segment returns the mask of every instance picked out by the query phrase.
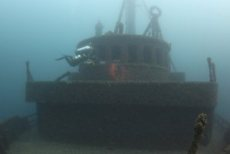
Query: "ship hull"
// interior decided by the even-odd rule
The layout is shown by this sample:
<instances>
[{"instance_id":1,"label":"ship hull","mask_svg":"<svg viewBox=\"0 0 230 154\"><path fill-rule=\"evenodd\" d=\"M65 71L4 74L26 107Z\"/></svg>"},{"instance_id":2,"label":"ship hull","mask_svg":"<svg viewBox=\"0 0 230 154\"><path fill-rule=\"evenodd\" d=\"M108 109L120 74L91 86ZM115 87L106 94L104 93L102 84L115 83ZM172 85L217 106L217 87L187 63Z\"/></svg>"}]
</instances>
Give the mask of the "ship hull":
<instances>
[{"instance_id":1,"label":"ship hull","mask_svg":"<svg viewBox=\"0 0 230 154\"><path fill-rule=\"evenodd\" d=\"M116 81L77 81L72 83L60 82L27 82L27 100L36 102L37 107L39 132L45 137L57 140L63 140L67 139L73 141L99 143L110 143L131 146L149 146L161 149L169 148L182 149L187 149L191 143L193 134L193 127L196 116L200 113L203 112L208 114L208 125L204 137L204 144L208 143L211 137L214 111L217 100L217 84L208 82L183 82L179 83L173 82L144 82L132 81L128 82Z\"/></svg>"}]
</instances>

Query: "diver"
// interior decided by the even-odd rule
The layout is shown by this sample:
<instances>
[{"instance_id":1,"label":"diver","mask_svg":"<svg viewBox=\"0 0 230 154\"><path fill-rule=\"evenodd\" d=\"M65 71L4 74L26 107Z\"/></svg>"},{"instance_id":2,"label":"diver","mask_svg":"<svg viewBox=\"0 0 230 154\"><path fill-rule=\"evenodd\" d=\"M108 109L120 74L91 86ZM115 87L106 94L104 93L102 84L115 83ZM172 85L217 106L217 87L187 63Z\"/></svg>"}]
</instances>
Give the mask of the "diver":
<instances>
[{"instance_id":1,"label":"diver","mask_svg":"<svg viewBox=\"0 0 230 154\"><path fill-rule=\"evenodd\" d=\"M57 60L61 60L65 59L69 65L74 67L75 66L79 65L79 64L84 62L88 63L92 63L93 65L94 61L93 54L93 50L94 50L91 44L89 45L87 45L83 47L76 49L75 54L75 56L73 56L65 55L61 57L56 59Z\"/></svg>"},{"instance_id":2,"label":"diver","mask_svg":"<svg viewBox=\"0 0 230 154\"><path fill-rule=\"evenodd\" d=\"M95 36L97 36L97 37L102 35L103 33L103 26L101 22L99 20L95 26Z\"/></svg>"}]
</instances>

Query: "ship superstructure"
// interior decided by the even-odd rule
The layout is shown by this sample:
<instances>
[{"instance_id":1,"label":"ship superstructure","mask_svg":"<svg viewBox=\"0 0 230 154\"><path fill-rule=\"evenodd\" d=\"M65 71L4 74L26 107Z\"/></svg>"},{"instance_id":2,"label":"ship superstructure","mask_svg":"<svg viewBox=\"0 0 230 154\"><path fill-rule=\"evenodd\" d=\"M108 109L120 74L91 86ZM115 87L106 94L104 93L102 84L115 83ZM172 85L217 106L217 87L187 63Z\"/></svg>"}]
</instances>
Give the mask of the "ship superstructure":
<instances>
[{"instance_id":1,"label":"ship superstructure","mask_svg":"<svg viewBox=\"0 0 230 154\"><path fill-rule=\"evenodd\" d=\"M217 103L217 88L214 65L210 59L208 61L209 66L210 78L207 82L190 82L186 81L184 72L173 72L170 54L171 45L164 40L161 31L158 20L161 14L161 10L155 6L150 8L150 21L143 33L144 34L135 34L135 27L133 26L135 14L133 14L135 3L131 0L124 0L114 31L103 34L99 28L95 36L84 40L78 43L74 56L65 56L59 59L65 59L72 67L79 67L79 72L67 72L55 81L33 81L30 72L29 67L27 67L28 81L26 84L26 100L30 102L35 102L37 107L38 123L39 132L43 137L57 140L69 139L81 142L113 142L123 145L133 145L137 146L149 143L157 148L187 148L190 144L192 139L193 133L192 129L194 120L199 113L206 113L209 119L204 139L206 144L209 142L212 132L214 110ZM126 22L127 26L125 27L121 20L123 12L126 7L126 16L132 15Z\"/></svg>"}]
</instances>

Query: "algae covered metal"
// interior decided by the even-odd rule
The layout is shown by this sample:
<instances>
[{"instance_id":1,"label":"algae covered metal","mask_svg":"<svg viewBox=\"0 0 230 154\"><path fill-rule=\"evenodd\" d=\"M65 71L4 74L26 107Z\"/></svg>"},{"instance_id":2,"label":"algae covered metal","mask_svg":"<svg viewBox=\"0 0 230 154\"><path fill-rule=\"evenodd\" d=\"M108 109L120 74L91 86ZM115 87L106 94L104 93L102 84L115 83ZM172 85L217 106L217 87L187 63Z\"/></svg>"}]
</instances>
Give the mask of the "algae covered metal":
<instances>
[{"instance_id":1,"label":"algae covered metal","mask_svg":"<svg viewBox=\"0 0 230 154\"><path fill-rule=\"evenodd\" d=\"M161 14L161 10L155 6L150 9L150 22L142 35L133 34L135 28L131 26L131 30L125 30L124 25L121 21L123 12L126 8L130 9L129 0L125 0L123 4L114 32L109 32L102 34L102 26L99 22L96 27L96 36L84 40L78 43L74 56L65 56L58 59L59 60L65 59L72 67L78 67L78 71L74 72L67 72L55 81L33 81L28 66L27 69L28 81L26 84L26 100L30 102L35 102L37 107L38 121L39 132L45 137L51 138L57 140L69 139L81 142L105 143L109 142L124 145L147 145L147 143L158 148L188 148L192 140L193 134L193 124L194 120L199 113L206 113L208 116L207 130L205 136L205 143L208 143L211 136L214 112L217 101L217 85L215 81L215 68L213 63L209 60L210 81L204 82L187 82L183 72L176 72L172 70L172 62L170 56L171 45L164 40L161 32L158 20Z\"/></svg>"}]
</instances>

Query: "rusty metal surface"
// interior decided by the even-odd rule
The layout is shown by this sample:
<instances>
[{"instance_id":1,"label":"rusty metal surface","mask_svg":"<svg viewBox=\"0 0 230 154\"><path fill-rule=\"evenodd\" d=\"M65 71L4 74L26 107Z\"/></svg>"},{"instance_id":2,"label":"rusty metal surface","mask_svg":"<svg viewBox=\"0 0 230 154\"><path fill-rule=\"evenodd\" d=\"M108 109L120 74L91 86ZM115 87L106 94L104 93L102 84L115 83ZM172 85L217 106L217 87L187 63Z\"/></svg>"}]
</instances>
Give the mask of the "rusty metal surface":
<instances>
[{"instance_id":1,"label":"rusty metal surface","mask_svg":"<svg viewBox=\"0 0 230 154\"><path fill-rule=\"evenodd\" d=\"M110 45L119 44L127 45L128 44L135 45L140 44L144 45L145 44L153 45L157 45L157 47L163 47L168 50L170 49L170 45L166 42L162 40L155 39L150 37L148 37L141 35L129 35L127 34L123 35L109 34L105 34L105 35L98 37L94 37L87 39L84 40L80 42L79 41L78 48L84 46L85 44L89 44L90 42L94 44Z\"/></svg>"},{"instance_id":2,"label":"rusty metal surface","mask_svg":"<svg viewBox=\"0 0 230 154\"><path fill-rule=\"evenodd\" d=\"M36 129L33 129L22 136L15 142L11 145L9 150L7 154L109 154L162 154L186 154L188 150L165 150L143 149L131 149L127 148L115 147L113 145L103 146L83 145L83 144L56 142L52 142L45 140L39 136L39 134ZM222 154L221 151L218 146L218 142L217 142L216 138L213 138L209 146L206 147L200 146L198 154ZM215 130L216 137L219 137L220 130L216 129L218 130Z\"/></svg>"},{"instance_id":3,"label":"rusty metal surface","mask_svg":"<svg viewBox=\"0 0 230 154\"><path fill-rule=\"evenodd\" d=\"M38 103L62 103L69 104L73 103L82 104L144 104L160 106L184 106L191 107L195 106L200 107L207 107L214 108L217 102L217 85L214 83L206 82L183 82L179 83L173 82L136 82L132 81L128 82L114 81L77 81L72 83L62 82L28 82L26 88L26 95L27 101L35 101Z\"/></svg>"},{"instance_id":4,"label":"rusty metal surface","mask_svg":"<svg viewBox=\"0 0 230 154\"><path fill-rule=\"evenodd\" d=\"M14 141L18 139L20 135L24 133L24 132L30 128L29 122L27 118L25 117L13 116L15 117L9 118L9 119L5 121L0 123L0 154L6 154L6 152L9 148L9 145Z\"/></svg>"},{"instance_id":5,"label":"rusty metal surface","mask_svg":"<svg viewBox=\"0 0 230 154\"><path fill-rule=\"evenodd\" d=\"M208 82L157 82L135 81L78 81L74 82L27 82L27 101L36 101L38 116L38 126L41 134L54 140L63 139L70 139L87 142L90 141L99 143L102 142L115 142L121 144L129 143L132 145L139 145L142 143L154 144L156 148L162 149L167 148L163 145L170 145L171 148L184 148L188 146L192 138L192 131L191 127L197 114L204 112L209 115L209 127L206 133L205 142L208 143L212 132L213 116L217 100L216 96L217 92L217 84Z\"/></svg>"}]
</instances>

